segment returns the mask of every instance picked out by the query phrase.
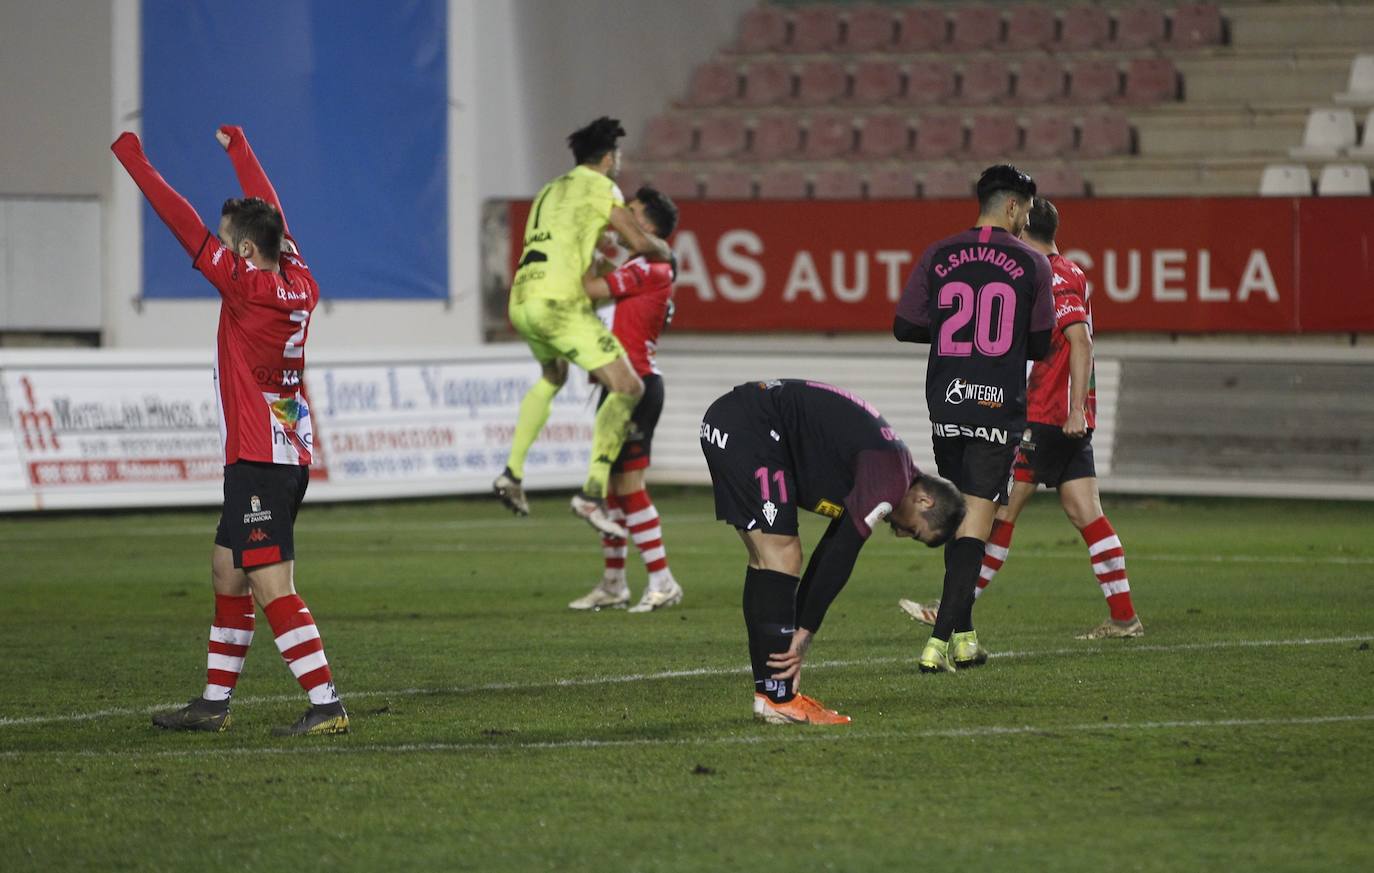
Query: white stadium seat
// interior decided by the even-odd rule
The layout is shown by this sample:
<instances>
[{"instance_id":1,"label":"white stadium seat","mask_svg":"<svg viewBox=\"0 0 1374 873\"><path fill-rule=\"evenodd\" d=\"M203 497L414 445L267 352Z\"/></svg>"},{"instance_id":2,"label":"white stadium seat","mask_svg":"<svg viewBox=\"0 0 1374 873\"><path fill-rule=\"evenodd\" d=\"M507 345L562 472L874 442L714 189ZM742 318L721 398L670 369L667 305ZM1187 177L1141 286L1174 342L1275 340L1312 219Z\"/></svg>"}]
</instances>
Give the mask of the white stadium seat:
<instances>
[{"instance_id":1,"label":"white stadium seat","mask_svg":"<svg viewBox=\"0 0 1374 873\"><path fill-rule=\"evenodd\" d=\"M1265 167L1261 179L1259 192L1261 196L1309 196L1313 193L1311 176L1306 166L1298 164L1278 164Z\"/></svg>"},{"instance_id":2,"label":"white stadium seat","mask_svg":"<svg viewBox=\"0 0 1374 873\"><path fill-rule=\"evenodd\" d=\"M1336 101L1343 104L1364 105L1374 105L1374 54L1362 54L1355 57L1351 65L1347 91L1334 95Z\"/></svg>"},{"instance_id":3,"label":"white stadium seat","mask_svg":"<svg viewBox=\"0 0 1374 873\"><path fill-rule=\"evenodd\" d=\"M1354 146L1356 142L1356 127L1353 113L1348 109L1313 109L1309 114L1304 132L1303 145L1289 149L1292 157L1335 157L1344 150Z\"/></svg>"},{"instance_id":4,"label":"white stadium seat","mask_svg":"<svg viewBox=\"0 0 1374 873\"><path fill-rule=\"evenodd\" d=\"M1368 167L1362 164L1331 164L1323 167L1318 180L1317 189L1319 196L1368 196L1371 192L1371 179Z\"/></svg>"},{"instance_id":5,"label":"white stadium seat","mask_svg":"<svg viewBox=\"0 0 1374 873\"><path fill-rule=\"evenodd\" d=\"M1359 146L1348 150L1349 155L1366 159L1374 159L1374 108L1371 108L1365 116L1362 135Z\"/></svg>"}]
</instances>

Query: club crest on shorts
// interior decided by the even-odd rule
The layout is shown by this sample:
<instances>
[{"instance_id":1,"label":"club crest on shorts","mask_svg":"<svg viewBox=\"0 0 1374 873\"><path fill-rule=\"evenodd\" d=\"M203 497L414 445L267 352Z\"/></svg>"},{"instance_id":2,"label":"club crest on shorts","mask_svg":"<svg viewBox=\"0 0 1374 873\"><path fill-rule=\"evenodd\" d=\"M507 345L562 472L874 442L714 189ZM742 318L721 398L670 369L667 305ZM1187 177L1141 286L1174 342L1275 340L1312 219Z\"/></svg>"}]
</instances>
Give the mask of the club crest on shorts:
<instances>
[{"instance_id":1,"label":"club crest on shorts","mask_svg":"<svg viewBox=\"0 0 1374 873\"><path fill-rule=\"evenodd\" d=\"M260 499L256 494L250 497L250 511L255 513L261 511L261 503Z\"/></svg>"},{"instance_id":2,"label":"club crest on shorts","mask_svg":"<svg viewBox=\"0 0 1374 873\"><path fill-rule=\"evenodd\" d=\"M770 501L766 501L763 505L762 511L769 526L772 526L778 513L776 505Z\"/></svg>"},{"instance_id":3,"label":"club crest on shorts","mask_svg":"<svg viewBox=\"0 0 1374 873\"><path fill-rule=\"evenodd\" d=\"M257 524L273 520L271 510L263 510L260 498L256 495L250 496L250 512L243 515L243 524Z\"/></svg>"}]
</instances>

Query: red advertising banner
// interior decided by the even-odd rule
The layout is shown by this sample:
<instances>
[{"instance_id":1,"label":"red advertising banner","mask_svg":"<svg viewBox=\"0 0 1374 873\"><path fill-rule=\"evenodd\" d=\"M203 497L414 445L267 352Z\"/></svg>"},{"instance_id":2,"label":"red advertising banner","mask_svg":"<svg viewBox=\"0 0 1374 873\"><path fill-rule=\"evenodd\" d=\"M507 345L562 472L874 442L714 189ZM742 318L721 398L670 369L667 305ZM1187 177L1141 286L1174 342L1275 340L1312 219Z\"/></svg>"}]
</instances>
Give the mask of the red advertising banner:
<instances>
[{"instance_id":1,"label":"red advertising banner","mask_svg":"<svg viewBox=\"0 0 1374 873\"><path fill-rule=\"evenodd\" d=\"M1079 199L1060 202L1059 247L1086 272L1098 331L1289 333L1305 331L1374 332L1374 270L1371 266L1374 206L1369 199L1182 198L1178 199ZM888 331L902 286L927 245L974 224L976 205L960 201L772 202L682 202L680 226L672 242L679 262L674 329L713 332L777 331L808 332ZM513 202L510 213L512 272L529 204Z\"/></svg>"}]
</instances>

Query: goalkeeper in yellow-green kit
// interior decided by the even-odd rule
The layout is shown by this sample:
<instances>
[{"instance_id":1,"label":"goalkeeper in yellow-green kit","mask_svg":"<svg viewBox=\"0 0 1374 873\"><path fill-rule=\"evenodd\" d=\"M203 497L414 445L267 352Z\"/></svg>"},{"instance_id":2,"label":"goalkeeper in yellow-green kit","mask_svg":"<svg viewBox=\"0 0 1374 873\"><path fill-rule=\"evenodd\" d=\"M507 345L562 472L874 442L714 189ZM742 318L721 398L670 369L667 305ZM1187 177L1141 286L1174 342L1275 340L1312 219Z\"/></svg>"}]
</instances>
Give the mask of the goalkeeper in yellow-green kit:
<instances>
[{"instance_id":1,"label":"goalkeeper in yellow-green kit","mask_svg":"<svg viewBox=\"0 0 1374 873\"><path fill-rule=\"evenodd\" d=\"M634 408L644 389L618 340L596 315L582 283L593 267L596 245L609 225L628 249L651 260L668 261L672 252L665 241L645 232L625 205L624 197L614 181L621 167L618 140L626 134L618 120L602 116L567 137L577 166L545 185L534 200L525 229L522 254L512 284L508 311L511 322L528 344L543 372L523 398L506 468L493 484L493 491L515 514L528 515L529 507L522 487L526 454L547 421L554 397L566 381L569 361L584 369L609 392L596 415L589 469L584 487L571 500L572 511L604 534L626 537L626 530L608 516L603 503L611 467L622 447Z\"/></svg>"}]
</instances>

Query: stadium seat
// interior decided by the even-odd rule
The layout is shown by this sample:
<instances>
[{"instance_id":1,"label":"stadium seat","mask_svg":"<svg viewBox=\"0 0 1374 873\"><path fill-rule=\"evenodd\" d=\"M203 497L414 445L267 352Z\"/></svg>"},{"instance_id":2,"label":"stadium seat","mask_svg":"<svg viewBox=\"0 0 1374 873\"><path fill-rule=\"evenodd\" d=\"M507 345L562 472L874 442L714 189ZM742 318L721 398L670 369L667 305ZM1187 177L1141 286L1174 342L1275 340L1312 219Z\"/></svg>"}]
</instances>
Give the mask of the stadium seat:
<instances>
[{"instance_id":1,"label":"stadium seat","mask_svg":"<svg viewBox=\"0 0 1374 873\"><path fill-rule=\"evenodd\" d=\"M697 66L690 81L687 99L688 104L701 107L725 104L737 99L739 91L739 77L737 69L733 64L717 61L713 61Z\"/></svg>"},{"instance_id":2,"label":"stadium seat","mask_svg":"<svg viewBox=\"0 0 1374 873\"><path fill-rule=\"evenodd\" d=\"M833 102L845 97L848 90L848 75L841 64L834 60L813 60L803 64L798 75L797 101L804 105L819 105Z\"/></svg>"},{"instance_id":3,"label":"stadium seat","mask_svg":"<svg viewBox=\"0 0 1374 873\"><path fill-rule=\"evenodd\" d=\"M1068 91L1068 102L1089 104L1105 102L1114 98L1120 93L1121 77L1115 61L1107 59L1088 59L1075 62L1070 69L1070 81Z\"/></svg>"},{"instance_id":4,"label":"stadium seat","mask_svg":"<svg viewBox=\"0 0 1374 873\"><path fill-rule=\"evenodd\" d=\"M854 128L853 117L846 113L824 113L814 115L809 119L803 152L804 157L814 160L832 159L846 155L852 151L854 144Z\"/></svg>"},{"instance_id":5,"label":"stadium seat","mask_svg":"<svg viewBox=\"0 0 1374 873\"><path fill-rule=\"evenodd\" d=\"M820 170L814 174L812 182L812 195L815 199L840 200L861 199L863 195L863 180L857 172L844 168Z\"/></svg>"},{"instance_id":6,"label":"stadium seat","mask_svg":"<svg viewBox=\"0 0 1374 873\"><path fill-rule=\"evenodd\" d=\"M1030 4L1013 6L1007 16L1004 45L1009 49L1016 51L1025 51L1041 49L1049 45L1054 41L1056 29L1056 18L1053 10L1045 6Z\"/></svg>"},{"instance_id":7,"label":"stadium seat","mask_svg":"<svg viewBox=\"0 0 1374 873\"><path fill-rule=\"evenodd\" d=\"M709 199L732 200L745 200L754 198L753 181L750 173L738 170L718 170L706 174L704 181L704 196Z\"/></svg>"},{"instance_id":8,"label":"stadium seat","mask_svg":"<svg viewBox=\"0 0 1374 873\"><path fill-rule=\"evenodd\" d=\"M700 195L700 187L698 177L694 172L683 170L669 170L665 169L653 171L649 184L673 199L697 199Z\"/></svg>"},{"instance_id":9,"label":"stadium seat","mask_svg":"<svg viewBox=\"0 0 1374 873\"><path fill-rule=\"evenodd\" d=\"M876 105L895 100L901 94L902 82L901 68L894 61L884 60L865 60L857 64L853 72L853 84L850 102L860 105Z\"/></svg>"},{"instance_id":10,"label":"stadium seat","mask_svg":"<svg viewBox=\"0 0 1374 873\"><path fill-rule=\"evenodd\" d=\"M644 149L647 156L654 159L674 158L686 152L692 147L693 137L693 126L685 117L678 115L662 115L651 119L646 127L644 139Z\"/></svg>"},{"instance_id":11,"label":"stadium seat","mask_svg":"<svg viewBox=\"0 0 1374 873\"><path fill-rule=\"evenodd\" d=\"M807 195L807 181L805 175L799 171L787 169L766 170L758 179L758 197L762 199L805 199Z\"/></svg>"},{"instance_id":12,"label":"stadium seat","mask_svg":"<svg viewBox=\"0 0 1374 873\"><path fill-rule=\"evenodd\" d=\"M1131 151L1132 139L1131 128L1128 120L1124 115L1114 112L1104 112L1087 115L1082 121L1078 152L1081 156L1094 158L1127 153Z\"/></svg>"},{"instance_id":13,"label":"stadium seat","mask_svg":"<svg viewBox=\"0 0 1374 873\"><path fill-rule=\"evenodd\" d=\"M1367 160L1374 160L1374 108L1371 108L1365 116L1359 145L1348 149L1347 153L1353 157L1357 157Z\"/></svg>"},{"instance_id":14,"label":"stadium seat","mask_svg":"<svg viewBox=\"0 0 1374 873\"><path fill-rule=\"evenodd\" d=\"M1322 196L1369 196L1371 192L1371 180L1369 168L1362 164L1331 164L1323 167L1317 180L1317 195Z\"/></svg>"},{"instance_id":15,"label":"stadium seat","mask_svg":"<svg viewBox=\"0 0 1374 873\"><path fill-rule=\"evenodd\" d=\"M961 52L987 49L1002 41L1002 10L991 6L962 6L954 9L952 17L950 36L950 47Z\"/></svg>"},{"instance_id":16,"label":"stadium seat","mask_svg":"<svg viewBox=\"0 0 1374 873\"><path fill-rule=\"evenodd\" d=\"M740 19L739 50L747 53L776 51L784 45L787 35L787 20L784 11L777 6L766 4L756 6L748 10Z\"/></svg>"},{"instance_id":17,"label":"stadium seat","mask_svg":"<svg viewBox=\"0 0 1374 873\"><path fill-rule=\"evenodd\" d=\"M1111 18L1106 8L1095 5L1085 5L1066 8L1061 15L1060 33L1053 47L1056 51L1080 51L1095 48L1102 45L1109 39L1111 27Z\"/></svg>"},{"instance_id":18,"label":"stadium seat","mask_svg":"<svg viewBox=\"0 0 1374 873\"><path fill-rule=\"evenodd\" d=\"M1362 54L1355 57L1352 62L1346 91L1335 95L1336 102L1363 105L1374 105L1374 54Z\"/></svg>"},{"instance_id":19,"label":"stadium seat","mask_svg":"<svg viewBox=\"0 0 1374 873\"><path fill-rule=\"evenodd\" d=\"M1041 114L1033 117L1025 127L1023 150L1026 155L1041 158L1066 156L1073 150L1074 144L1075 128L1071 118L1059 115Z\"/></svg>"},{"instance_id":20,"label":"stadium seat","mask_svg":"<svg viewBox=\"0 0 1374 873\"><path fill-rule=\"evenodd\" d=\"M698 124L698 137L695 155L708 159L721 159L731 157L743 151L747 144L747 128L743 119L732 114L705 118Z\"/></svg>"},{"instance_id":21,"label":"stadium seat","mask_svg":"<svg viewBox=\"0 0 1374 873\"><path fill-rule=\"evenodd\" d=\"M917 191L916 182L911 170L906 167L893 167L873 170L868 176L867 185L867 194L870 199L906 199L915 198Z\"/></svg>"},{"instance_id":22,"label":"stadium seat","mask_svg":"<svg viewBox=\"0 0 1374 873\"><path fill-rule=\"evenodd\" d=\"M749 151L754 157L765 160L775 160L795 156L801 145L801 131L796 117L791 114L765 116L755 124Z\"/></svg>"},{"instance_id":23,"label":"stadium seat","mask_svg":"<svg viewBox=\"0 0 1374 873\"><path fill-rule=\"evenodd\" d=\"M958 168L947 167L932 169L924 174L921 186L921 195L928 199L969 199L973 192L973 180L968 173Z\"/></svg>"},{"instance_id":24,"label":"stadium seat","mask_svg":"<svg viewBox=\"0 0 1374 873\"><path fill-rule=\"evenodd\" d=\"M859 135L858 155L867 159L883 159L896 157L904 154L909 150L911 141L911 128L908 116L895 113L868 115L864 120Z\"/></svg>"},{"instance_id":25,"label":"stadium seat","mask_svg":"<svg viewBox=\"0 0 1374 873\"><path fill-rule=\"evenodd\" d=\"M1217 45L1223 42L1224 30L1222 18L1219 8L1212 4L1194 4L1183 4L1173 10L1172 25L1168 41L1171 46L1184 47L1210 45Z\"/></svg>"},{"instance_id":26,"label":"stadium seat","mask_svg":"<svg viewBox=\"0 0 1374 873\"><path fill-rule=\"evenodd\" d=\"M1178 70L1169 58L1155 57L1153 58L1135 58L1129 61L1127 68L1124 89L1119 102L1137 105L1151 104L1179 99L1180 93L1180 80Z\"/></svg>"},{"instance_id":27,"label":"stadium seat","mask_svg":"<svg viewBox=\"0 0 1374 873\"><path fill-rule=\"evenodd\" d=\"M1116 10L1115 20L1116 24L1111 44L1112 48L1127 49L1142 49L1163 43L1165 33L1165 18L1161 7L1151 3L1141 3L1121 8Z\"/></svg>"},{"instance_id":28,"label":"stadium seat","mask_svg":"<svg viewBox=\"0 0 1374 873\"><path fill-rule=\"evenodd\" d=\"M840 19L838 11L835 7L822 5L802 6L794 12L792 18L792 35L785 48L790 51L804 53L819 53L828 51L840 41Z\"/></svg>"},{"instance_id":29,"label":"stadium seat","mask_svg":"<svg viewBox=\"0 0 1374 873\"><path fill-rule=\"evenodd\" d=\"M1073 198L1087 196L1087 185L1081 173L1073 167L1065 165L1049 165L1032 168L1032 174L1037 186L1037 193L1048 198Z\"/></svg>"},{"instance_id":30,"label":"stadium seat","mask_svg":"<svg viewBox=\"0 0 1374 873\"><path fill-rule=\"evenodd\" d=\"M1056 102L1064 99L1066 87L1066 77L1064 69L1055 58L1041 55L1028 57L1020 63L1016 74L1014 97L1016 102L1023 105L1036 105Z\"/></svg>"},{"instance_id":31,"label":"stadium seat","mask_svg":"<svg viewBox=\"0 0 1374 873\"><path fill-rule=\"evenodd\" d=\"M1290 156L1304 158L1335 157L1343 151L1354 146L1356 142L1356 130L1354 116L1350 109L1313 109L1308 115L1302 145L1290 149Z\"/></svg>"},{"instance_id":32,"label":"stadium seat","mask_svg":"<svg viewBox=\"0 0 1374 873\"><path fill-rule=\"evenodd\" d=\"M763 106L776 105L790 100L793 93L793 76L790 62L769 60L752 62L745 72L743 95L740 102L752 106Z\"/></svg>"},{"instance_id":33,"label":"stadium seat","mask_svg":"<svg viewBox=\"0 0 1374 873\"><path fill-rule=\"evenodd\" d=\"M906 90L899 101L908 104L925 105L946 102L954 97L957 81L954 67L949 63L933 60L915 60L908 67Z\"/></svg>"},{"instance_id":34,"label":"stadium seat","mask_svg":"<svg viewBox=\"0 0 1374 873\"><path fill-rule=\"evenodd\" d=\"M960 82L959 103L966 105L985 105L998 102L1009 96L1011 79L1010 71L1006 62L994 57L971 60L964 65Z\"/></svg>"},{"instance_id":35,"label":"stadium seat","mask_svg":"<svg viewBox=\"0 0 1374 873\"><path fill-rule=\"evenodd\" d=\"M890 7L869 5L856 7L849 13L844 40L840 48L847 52L887 51L892 47L896 33L897 20Z\"/></svg>"},{"instance_id":36,"label":"stadium seat","mask_svg":"<svg viewBox=\"0 0 1374 873\"><path fill-rule=\"evenodd\" d=\"M1020 129L1015 117L1009 114L1000 113L975 116L969 128L968 154L980 160L1007 159L1020 149Z\"/></svg>"},{"instance_id":37,"label":"stadium seat","mask_svg":"<svg viewBox=\"0 0 1374 873\"><path fill-rule=\"evenodd\" d=\"M942 50L948 46L949 21L943 9L917 6L906 8L900 15L897 49L902 52L912 52Z\"/></svg>"},{"instance_id":38,"label":"stadium seat","mask_svg":"<svg viewBox=\"0 0 1374 873\"><path fill-rule=\"evenodd\" d=\"M964 129L962 119L956 115L922 116L916 131L914 149L914 156L920 160L931 160L950 157L962 152L964 145Z\"/></svg>"},{"instance_id":39,"label":"stadium seat","mask_svg":"<svg viewBox=\"0 0 1374 873\"><path fill-rule=\"evenodd\" d=\"M1260 196L1310 196L1313 192L1313 184L1310 172L1304 164L1278 164L1266 166L1262 174L1259 191Z\"/></svg>"}]
</instances>

